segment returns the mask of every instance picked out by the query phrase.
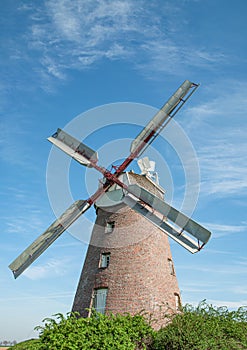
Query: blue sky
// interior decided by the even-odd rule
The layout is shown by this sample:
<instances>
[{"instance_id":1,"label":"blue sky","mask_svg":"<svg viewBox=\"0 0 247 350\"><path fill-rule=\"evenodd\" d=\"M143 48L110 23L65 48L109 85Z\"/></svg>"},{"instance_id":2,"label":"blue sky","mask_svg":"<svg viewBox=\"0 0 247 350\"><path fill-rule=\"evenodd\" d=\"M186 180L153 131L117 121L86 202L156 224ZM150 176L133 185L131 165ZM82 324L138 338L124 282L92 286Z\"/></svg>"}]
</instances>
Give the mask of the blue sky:
<instances>
[{"instance_id":1,"label":"blue sky","mask_svg":"<svg viewBox=\"0 0 247 350\"><path fill-rule=\"evenodd\" d=\"M133 107L137 103L159 108L185 79L201 83L200 87L176 117L176 128L182 128L196 152L200 170L200 192L193 218L212 230L212 238L203 251L193 256L171 241L171 246L183 302L196 303L204 299L211 303L235 308L247 304L246 208L247 190L246 168L247 162L246 120L247 82L246 1L180 0L167 1L121 0L113 1L69 0L23 1L3 0L1 4L1 62L0 103L1 219L0 293L0 339L22 340L35 336L33 329L44 318L56 313L70 311L86 249L85 243L66 232L20 279L14 280L8 266L13 259L47 228L54 218L46 186L46 171L51 146L46 139L59 127L63 128L82 113L106 104L128 102ZM173 198L173 205L179 208L184 197L186 179L181 161L172 147L161 138L152 145L162 157L157 166L161 185L168 190L167 196ZM140 126L130 128L122 110L112 114L107 127L95 125L85 140L90 147L100 149L117 139L123 139L129 142L153 115L137 116L132 123ZM73 199L84 198L91 193L91 177L96 189L99 176L92 171L92 176L77 164L71 163L69 177ZM85 235L89 235L94 215L92 208L83 227ZM90 130L93 117L86 113L82 119L83 128ZM112 161L105 156L101 157L101 163ZM169 128L162 137L166 139ZM113 118L116 125L111 126Z\"/></svg>"}]
</instances>

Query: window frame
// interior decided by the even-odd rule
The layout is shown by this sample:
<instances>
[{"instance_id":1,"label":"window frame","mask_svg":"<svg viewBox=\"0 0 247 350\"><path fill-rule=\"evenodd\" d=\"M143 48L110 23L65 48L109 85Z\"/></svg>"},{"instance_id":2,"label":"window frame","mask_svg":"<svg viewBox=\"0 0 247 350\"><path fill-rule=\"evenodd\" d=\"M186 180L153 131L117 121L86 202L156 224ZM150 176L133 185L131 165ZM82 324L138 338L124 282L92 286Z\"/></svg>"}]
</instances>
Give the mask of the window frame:
<instances>
[{"instance_id":1,"label":"window frame","mask_svg":"<svg viewBox=\"0 0 247 350\"><path fill-rule=\"evenodd\" d=\"M106 309L106 305L108 292L108 288L106 287L100 287L93 290L92 299L92 308L97 312L103 314L105 314ZM101 302L103 306L100 307L98 306ZM101 296L101 301L100 299Z\"/></svg>"},{"instance_id":2,"label":"window frame","mask_svg":"<svg viewBox=\"0 0 247 350\"><path fill-rule=\"evenodd\" d=\"M175 307L176 311L180 311L181 309L182 304L181 303L181 299L179 294L178 293L174 293L175 299Z\"/></svg>"},{"instance_id":3,"label":"window frame","mask_svg":"<svg viewBox=\"0 0 247 350\"><path fill-rule=\"evenodd\" d=\"M104 252L100 254L99 268L104 269L104 268L108 268L110 263L110 257L111 253L109 252Z\"/></svg>"},{"instance_id":4,"label":"window frame","mask_svg":"<svg viewBox=\"0 0 247 350\"><path fill-rule=\"evenodd\" d=\"M173 262L174 261L170 258L168 258L169 271L171 275L175 276L175 270Z\"/></svg>"},{"instance_id":5,"label":"window frame","mask_svg":"<svg viewBox=\"0 0 247 350\"><path fill-rule=\"evenodd\" d=\"M112 233L114 231L115 225L115 221L106 221L105 229L105 233Z\"/></svg>"}]
</instances>

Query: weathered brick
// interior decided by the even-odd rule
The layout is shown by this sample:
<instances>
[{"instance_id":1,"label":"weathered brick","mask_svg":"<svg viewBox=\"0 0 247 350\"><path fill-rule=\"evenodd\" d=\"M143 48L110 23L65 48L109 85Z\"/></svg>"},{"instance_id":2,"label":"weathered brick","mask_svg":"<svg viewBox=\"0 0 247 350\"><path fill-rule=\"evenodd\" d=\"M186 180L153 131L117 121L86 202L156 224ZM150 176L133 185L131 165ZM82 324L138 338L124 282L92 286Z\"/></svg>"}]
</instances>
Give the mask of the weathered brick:
<instances>
[{"instance_id":1,"label":"weathered brick","mask_svg":"<svg viewBox=\"0 0 247 350\"><path fill-rule=\"evenodd\" d=\"M166 323L163 317L166 312L176 312L176 295L180 296L176 275L171 273L169 262L172 258L168 238L162 231L143 217L124 205L119 205L103 210L97 207L97 216L78 286L72 310L80 313L82 317L87 317L92 303L92 297L94 289L101 288L108 288L106 307L106 312L134 314L143 310L158 320L153 324L156 329ZM132 179L162 198L162 193L145 177L134 174ZM100 268L99 264L101 253L110 253L110 265L106 268ZM105 233L106 222L115 222L113 233Z\"/></svg>"}]
</instances>

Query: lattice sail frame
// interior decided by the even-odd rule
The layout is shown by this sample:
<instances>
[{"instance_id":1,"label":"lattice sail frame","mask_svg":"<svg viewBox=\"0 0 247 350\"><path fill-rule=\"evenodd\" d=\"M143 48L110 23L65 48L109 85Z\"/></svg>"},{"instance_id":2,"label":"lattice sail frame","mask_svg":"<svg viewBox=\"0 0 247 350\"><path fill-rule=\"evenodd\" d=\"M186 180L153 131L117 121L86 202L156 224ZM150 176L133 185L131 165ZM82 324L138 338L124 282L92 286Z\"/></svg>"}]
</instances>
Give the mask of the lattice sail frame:
<instances>
[{"instance_id":1,"label":"lattice sail frame","mask_svg":"<svg viewBox=\"0 0 247 350\"><path fill-rule=\"evenodd\" d=\"M112 166L113 172L97 164L98 162L98 153L59 128L48 140L82 165L94 168L104 175L105 181L102 182L98 190L90 197L86 200L79 200L74 203L42 234L25 250L12 262L9 266L16 278L40 256L68 227L106 192L115 184L119 185L124 191L123 202L129 206L157 226L164 232L192 253L199 251L206 244L210 237L211 233L200 225L139 186L135 185L127 186L118 178L134 159L138 158L153 141L195 91L199 85L186 80L184 82L158 112L154 116L147 125L133 141L130 148L130 154L123 162L120 166Z\"/></svg>"}]
</instances>

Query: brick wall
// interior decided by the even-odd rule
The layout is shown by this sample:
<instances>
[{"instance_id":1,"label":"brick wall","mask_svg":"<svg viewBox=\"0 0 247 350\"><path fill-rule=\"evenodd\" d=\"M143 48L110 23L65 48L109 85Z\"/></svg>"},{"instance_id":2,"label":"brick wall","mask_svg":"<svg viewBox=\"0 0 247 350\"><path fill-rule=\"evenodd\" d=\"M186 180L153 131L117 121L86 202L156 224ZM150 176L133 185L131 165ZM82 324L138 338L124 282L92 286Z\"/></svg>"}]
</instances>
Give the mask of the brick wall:
<instances>
[{"instance_id":1,"label":"brick wall","mask_svg":"<svg viewBox=\"0 0 247 350\"><path fill-rule=\"evenodd\" d=\"M92 296L94 289L105 287L108 288L106 307L106 312L121 313L127 312L134 314L143 310L148 313L152 314L154 318L158 320L153 327L157 328L164 324L163 314L169 310L172 312L176 311L176 295L180 295L176 275L172 271L170 264L172 259L170 248L167 236L151 223L129 208L120 205L112 208L113 212L97 208L97 217L92 234L91 240L78 286L73 306L73 311L77 311L84 317L88 316L88 311L84 310L91 307ZM110 265L106 268L99 268L100 257L102 253L110 253ZM106 222L111 222L115 221L115 226L113 232L109 233L105 233Z\"/></svg>"}]
</instances>

